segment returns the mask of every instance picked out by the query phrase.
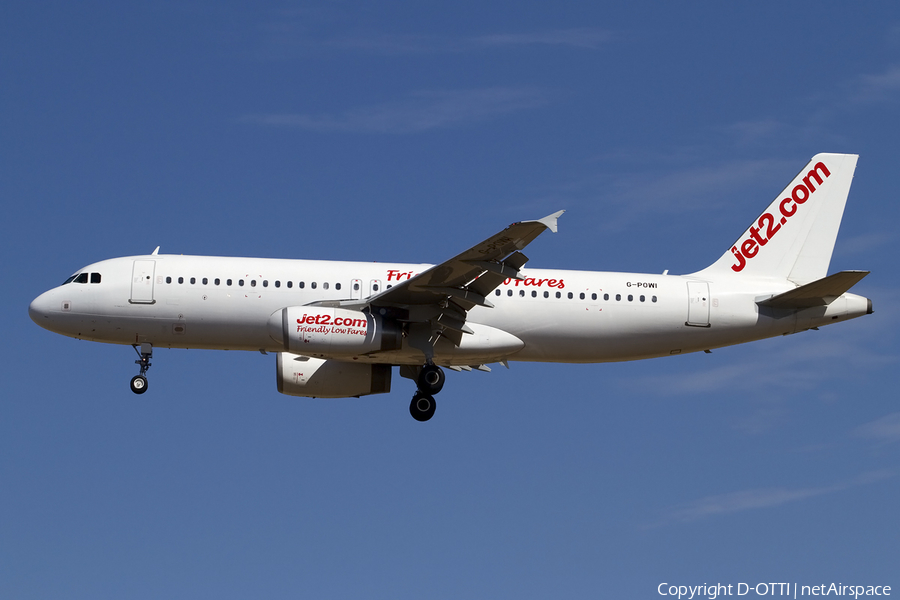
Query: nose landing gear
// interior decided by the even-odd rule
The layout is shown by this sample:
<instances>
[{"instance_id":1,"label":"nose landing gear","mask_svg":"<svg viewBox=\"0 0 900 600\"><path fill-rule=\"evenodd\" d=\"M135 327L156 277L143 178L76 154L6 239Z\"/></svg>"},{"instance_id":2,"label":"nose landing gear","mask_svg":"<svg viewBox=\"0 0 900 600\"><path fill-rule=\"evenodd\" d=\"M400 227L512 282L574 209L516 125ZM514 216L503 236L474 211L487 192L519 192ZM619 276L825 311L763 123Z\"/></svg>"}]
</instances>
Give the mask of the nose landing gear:
<instances>
[{"instance_id":1,"label":"nose landing gear","mask_svg":"<svg viewBox=\"0 0 900 600\"><path fill-rule=\"evenodd\" d=\"M152 345L148 343L142 343L139 350L137 344L132 345L135 350L139 355L139 359L134 362L140 366L140 374L132 378L130 385L132 391L136 394L143 394L148 389L148 381L145 374L151 365L150 360L152 356Z\"/></svg>"},{"instance_id":2,"label":"nose landing gear","mask_svg":"<svg viewBox=\"0 0 900 600\"><path fill-rule=\"evenodd\" d=\"M412 417L416 420L422 422L427 421L433 417L436 409L436 404L433 395L441 391L444 384L445 378L444 372L439 366L432 364L426 364L421 370L416 380L418 389L412 399L410 406L410 412Z\"/></svg>"}]
</instances>

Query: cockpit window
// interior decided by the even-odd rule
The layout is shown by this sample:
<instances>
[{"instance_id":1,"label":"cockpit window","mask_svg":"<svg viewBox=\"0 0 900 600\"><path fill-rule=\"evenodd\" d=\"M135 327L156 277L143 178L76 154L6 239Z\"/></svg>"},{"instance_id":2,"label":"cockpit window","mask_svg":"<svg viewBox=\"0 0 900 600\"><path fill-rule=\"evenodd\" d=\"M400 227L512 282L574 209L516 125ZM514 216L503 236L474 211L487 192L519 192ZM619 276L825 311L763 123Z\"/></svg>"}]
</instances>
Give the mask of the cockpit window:
<instances>
[{"instance_id":1,"label":"cockpit window","mask_svg":"<svg viewBox=\"0 0 900 600\"><path fill-rule=\"evenodd\" d=\"M101 274L99 273L91 273L90 276L90 282L93 284L99 284L101 281Z\"/></svg>"},{"instance_id":2,"label":"cockpit window","mask_svg":"<svg viewBox=\"0 0 900 600\"><path fill-rule=\"evenodd\" d=\"M88 283L88 273L85 272L77 275L74 280L75 283L85 284Z\"/></svg>"},{"instance_id":3,"label":"cockpit window","mask_svg":"<svg viewBox=\"0 0 900 600\"><path fill-rule=\"evenodd\" d=\"M78 275L79 274L75 274L66 279L62 285L65 285L70 283L74 281Z\"/></svg>"}]
</instances>

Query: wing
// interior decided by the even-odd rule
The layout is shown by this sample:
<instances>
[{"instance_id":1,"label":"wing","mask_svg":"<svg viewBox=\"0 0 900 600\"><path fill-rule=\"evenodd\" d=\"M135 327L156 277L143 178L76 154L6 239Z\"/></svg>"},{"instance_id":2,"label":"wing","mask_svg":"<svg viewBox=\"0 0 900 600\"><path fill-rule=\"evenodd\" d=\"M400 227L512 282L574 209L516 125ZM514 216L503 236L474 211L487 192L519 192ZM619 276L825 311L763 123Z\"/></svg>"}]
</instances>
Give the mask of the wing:
<instances>
[{"instance_id":1,"label":"wing","mask_svg":"<svg viewBox=\"0 0 900 600\"><path fill-rule=\"evenodd\" d=\"M463 334L473 333L465 324L468 311L476 306L493 307L486 297L507 278L520 279L519 270L529 259L520 251L545 230L557 231L557 219L566 211L559 211L539 220L518 222L458 255L388 289L365 300L371 309L385 314L392 313L411 323L428 323L430 327L429 343L433 346L441 335L459 346Z\"/></svg>"}]
</instances>

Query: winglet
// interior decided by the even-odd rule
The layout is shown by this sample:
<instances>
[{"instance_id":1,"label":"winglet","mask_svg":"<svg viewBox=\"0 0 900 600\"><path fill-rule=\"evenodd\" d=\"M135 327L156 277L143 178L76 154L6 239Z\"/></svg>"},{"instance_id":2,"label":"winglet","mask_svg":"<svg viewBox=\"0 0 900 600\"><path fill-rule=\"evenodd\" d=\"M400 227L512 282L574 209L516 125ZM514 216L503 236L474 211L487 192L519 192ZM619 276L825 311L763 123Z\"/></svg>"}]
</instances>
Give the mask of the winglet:
<instances>
[{"instance_id":1,"label":"winglet","mask_svg":"<svg viewBox=\"0 0 900 600\"><path fill-rule=\"evenodd\" d=\"M160 246L157 246L155 250L151 253L151 257L152 256L158 255L159 249L160 251Z\"/></svg>"},{"instance_id":2,"label":"winglet","mask_svg":"<svg viewBox=\"0 0 900 600\"><path fill-rule=\"evenodd\" d=\"M565 212L565 210L561 210L556 212L541 219L536 220L532 221L524 221L527 222L535 222L543 224L546 227L552 231L550 232L556 233L558 229L557 225L557 221L560 216Z\"/></svg>"}]
</instances>

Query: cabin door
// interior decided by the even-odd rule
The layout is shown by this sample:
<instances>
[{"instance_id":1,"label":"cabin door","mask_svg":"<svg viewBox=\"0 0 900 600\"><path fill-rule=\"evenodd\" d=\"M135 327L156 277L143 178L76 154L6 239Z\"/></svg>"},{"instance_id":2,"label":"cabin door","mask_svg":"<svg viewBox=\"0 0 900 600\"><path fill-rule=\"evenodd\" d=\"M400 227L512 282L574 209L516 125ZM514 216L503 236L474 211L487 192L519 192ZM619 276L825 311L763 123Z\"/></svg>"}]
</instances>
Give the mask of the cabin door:
<instances>
[{"instance_id":1,"label":"cabin door","mask_svg":"<svg viewBox=\"0 0 900 600\"><path fill-rule=\"evenodd\" d=\"M710 312L709 287L707 282L691 281L687 282L688 292L688 300L689 298L687 325L691 326L706 327L710 327L709 316Z\"/></svg>"},{"instance_id":2,"label":"cabin door","mask_svg":"<svg viewBox=\"0 0 900 600\"><path fill-rule=\"evenodd\" d=\"M155 260L134 260L131 287L130 303L150 304L154 304L154 284Z\"/></svg>"}]
</instances>

